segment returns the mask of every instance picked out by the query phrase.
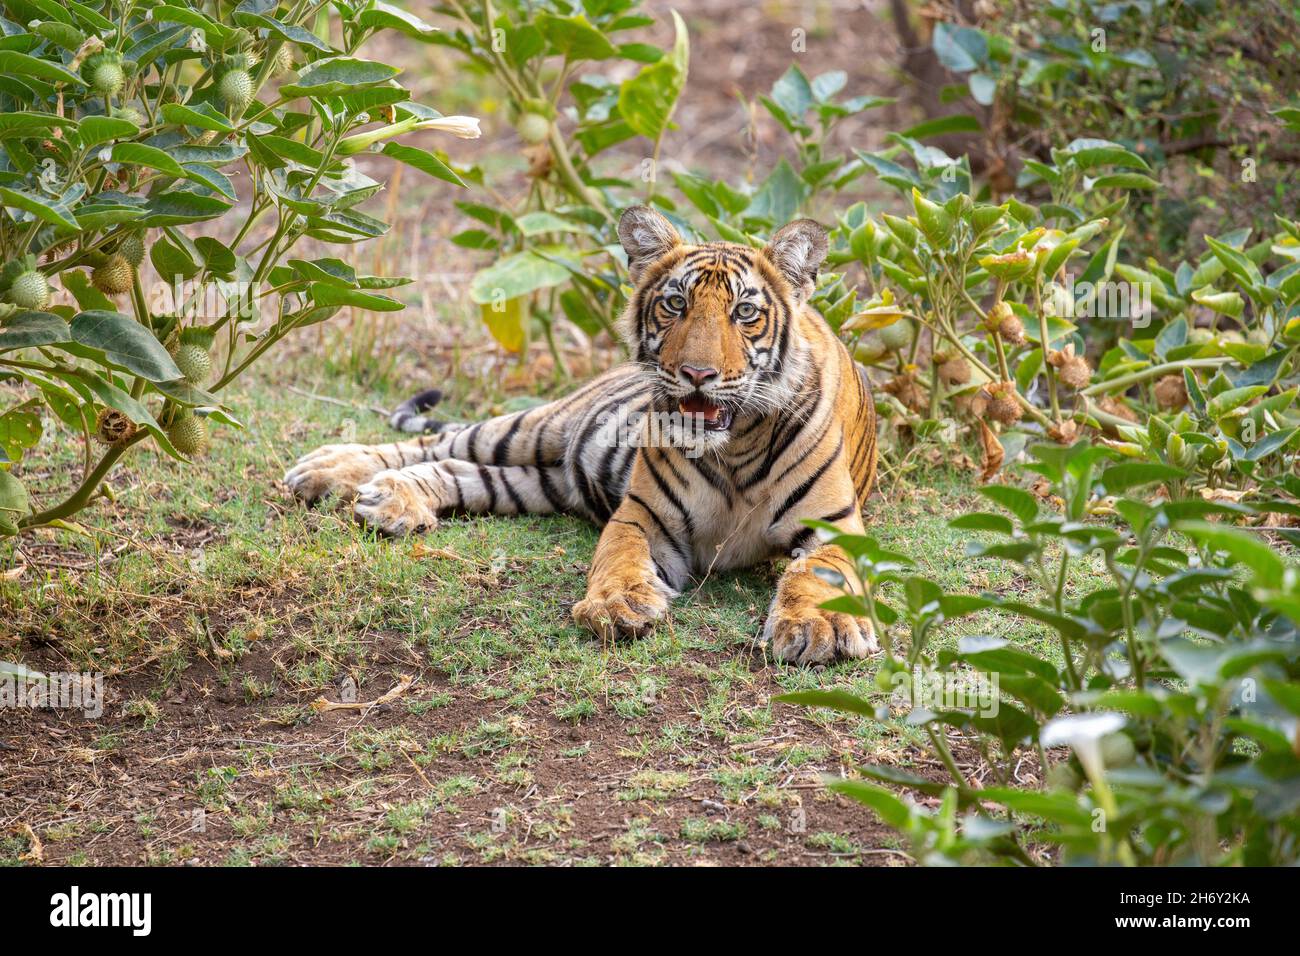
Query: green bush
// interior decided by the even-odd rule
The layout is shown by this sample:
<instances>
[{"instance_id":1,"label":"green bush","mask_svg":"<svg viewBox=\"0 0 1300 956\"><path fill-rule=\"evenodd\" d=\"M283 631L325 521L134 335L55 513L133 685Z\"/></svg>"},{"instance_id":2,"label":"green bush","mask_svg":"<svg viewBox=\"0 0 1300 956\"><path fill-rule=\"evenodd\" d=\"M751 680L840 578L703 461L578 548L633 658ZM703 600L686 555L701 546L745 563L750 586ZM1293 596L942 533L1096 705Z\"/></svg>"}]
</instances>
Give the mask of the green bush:
<instances>
[{"instance_id":1,"label":"green bush","mask_svg":"<svg viewBox=\"0 0 1300 956\"><path fill-rule=\"evenodd\" d=\"M299 240L346 245L383 235L388 225L357 208L384 185L360 173L348 157L371 148L438 178L465 185L442 158L395 138L421 128L477 136L476 121L441 114L411 100L394 67L357 55L378 34L394 31L427 43L436 32L417 17L377 0L346 0L325 6L254 0L173 5L147 0L123 4L7 0L0 23L0 205L0 375L32 385L32 398L0 414L0 536L68 519L87 505L124 451L147 439L175 457L202 452L210 424L238 425L217 394L291 332L329 318L344 307L384 311L403 307L384 292L410 280L360 275L338 258L292 258ZM12 468L41 436L45 410L83 436L86 463L74 490L61 502L36 505ZM146 255L167 288L182 291L179 299L151 294L140 281L139 268ZM77 307L51 303L59 286L73 297Z\"/></svg>"},{"instance_id":2,"label":"green bush","mask_svg":"<svg viewBox=\"0 0 1300 956\"><path fill-rule=\"evenodd\" d=\"M1153 485L1187 481L1188 472L1166 465L1122 460L1116 452L1082 442L1070 447L1034 446L1026 468L1046 480L1045 498L1062 502L1059 510L1044 508L1031 492L1005 484L981 489L996 510L956 517L951 526L981 534L970 555L1007 562L1037 588L1036 600L945 593L904 555L886 552L871 537L825 533L854 557L861 593L836 599L836 609L872 618L887 647L877 686L898 690L907 725L923 728L949 779L934 780L886 766L861 766L863 778L830 782L829 788L867 804L912 840L914 857L924 863L993 861L1107 864L1281 865L1300 861L1300 737L1300 570L1234 519L1262 513L1300 516L1295 475L1283 481L1288 498L1262 497L1250 505L1176 496L1152 503L1135 492ZM1040 625L1055 645L1053 655L1039 654L1000 637L964 636L954 643L936 640L943 625L979 611L1001 612ZM840 691L809 690L786 694L781 699L889 720L891 709ZM1091 558L1099 559L1111 580L1085 594L1070 594L1068 571ZM954 731L989 775L981 787L963 773L950 745ZM938 813L904 800L880 783L942 799ZM977 707L957 692L984 677ZM1036 782L1021 784L1027 765Z\"/></svg>"}]
</instances>

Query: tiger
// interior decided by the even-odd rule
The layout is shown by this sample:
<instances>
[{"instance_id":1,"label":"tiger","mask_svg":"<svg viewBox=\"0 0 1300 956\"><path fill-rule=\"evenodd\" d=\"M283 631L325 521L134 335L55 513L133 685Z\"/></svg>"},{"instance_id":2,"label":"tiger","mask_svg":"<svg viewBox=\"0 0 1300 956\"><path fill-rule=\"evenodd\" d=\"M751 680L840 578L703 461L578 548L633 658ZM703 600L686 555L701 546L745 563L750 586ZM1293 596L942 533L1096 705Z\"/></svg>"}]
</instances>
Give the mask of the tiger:
<instances>
[{"instance_id":1,"label":"tiger","mask_svg":"<svg viewBox=\"0 0 1300 956\"><path fill-rule=\"evenodd\" d=\"M391 426L420 437L372 446L351 443L326 445L302 457L283 479L296 497L309 505L329 496L351 501L356 519L388 536L430 531L448 513L573 513L603 526L590 566L585 595L571 607L572 620L608 640L647 634L692 580L782 557L795 557L781 573L759 639L777 661L807 665L867 656L879 648L868 619L822 607L831 599L858 588L851 558L803 522L813 518L850 534L864 534L863 511L877 471L876 413L865 373L809 300L829 247L825 230L809 218L780 227L762 249L725 241L688 244L667 218L645 204L624 210L617 225L632 290L617 328L635 359L612 368L559 400L469 424L447 423L424 414L442 396L435 390L419 394L392 413Z\"/></svg>"}]
</instances>

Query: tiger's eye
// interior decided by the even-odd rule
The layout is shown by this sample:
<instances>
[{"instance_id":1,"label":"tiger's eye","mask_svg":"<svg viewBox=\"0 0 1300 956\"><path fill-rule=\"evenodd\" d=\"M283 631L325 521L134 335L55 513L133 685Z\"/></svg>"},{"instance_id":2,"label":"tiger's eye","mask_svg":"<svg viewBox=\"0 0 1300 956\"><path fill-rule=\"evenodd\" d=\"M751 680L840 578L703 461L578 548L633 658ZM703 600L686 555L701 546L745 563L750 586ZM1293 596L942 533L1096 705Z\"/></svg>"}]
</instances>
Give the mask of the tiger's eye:
<instances>
[{"instance_id":1,"label":"tiger's eye","mask_svg":"<svg viewBox=\"0 0 1300 956\"><path fill-rule=\"evenodd\" d=\"M752 319L757 313L758 309L753 303L745 302L738 305L735 311L736 316L740 319L745 320Z\"/></svg>"},{"instance_id":2,"label":"tiger's eye","mask_svg":"<svg viewBox=\"0 0 1300 956\"><path fill-rule=\"evenodd\" d=\"M672 295L667 300L667 304L672 311L680 312L684 310L686 306L686 301L682 295Z\"/></svg>"}]
</instances>

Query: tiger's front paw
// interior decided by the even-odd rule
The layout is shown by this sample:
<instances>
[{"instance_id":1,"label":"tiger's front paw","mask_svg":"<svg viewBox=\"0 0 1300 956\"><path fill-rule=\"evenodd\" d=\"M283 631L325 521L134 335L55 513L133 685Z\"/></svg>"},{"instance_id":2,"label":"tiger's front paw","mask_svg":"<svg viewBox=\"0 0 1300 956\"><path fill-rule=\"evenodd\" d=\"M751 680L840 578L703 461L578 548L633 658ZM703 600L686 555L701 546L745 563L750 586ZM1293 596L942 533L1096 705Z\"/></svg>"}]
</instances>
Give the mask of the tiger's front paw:
<instances>
[{"instance_id":1,"label":"tiger's front paw","mask_svg":"<svg viewBox=\"0 0 1300 956\"><path fill-rule=\"evenodd\" d=\"M829 662L836 659L861 658L877 651L879 647L869 619L822 609L811 599L784 602L779 595L769 614L763 633L763 640L777 660L804 665Z\"/></svg>"},{"instance_id":2,"label":"tiger's front paw","mask_svg":"<svg viewBox=\"0 0 1300 956\"><path fill-rule=\"evenodd\" d=\"M437 526L439 501L433 498L421 482L396 470L381 471L358 489L353 513L363 523L385 534L397 536L428 531Z\"/></svg>"},{"instance_id":3,"label":"tiger's front paw","mask_svg":"<svg viewBox=\"0 0 1300 956\"><path fill-rule=\"evenodd\" d=\"M606 584L590 583L585 599L575 604L572 610L573 619L605 640L615 640L621 637L638 637L646 633L668 610L668 597L651 583L636 581L625 581Z\"/></svg>"},{"instance_id":4,"label":"tiger's front paw","mask_svg":"<svg viewBox=\"0 0 1300 956\"><path fill-rule=\"evenodd\" d=\"M323 446L300 458L292 469L285 474L284 481L298 499L310 505L331 496L341 500L350 500L356 496L358 487L372 477L381 467L367 446L360 444L336 444Z\"/></svg>"}]
</instances>

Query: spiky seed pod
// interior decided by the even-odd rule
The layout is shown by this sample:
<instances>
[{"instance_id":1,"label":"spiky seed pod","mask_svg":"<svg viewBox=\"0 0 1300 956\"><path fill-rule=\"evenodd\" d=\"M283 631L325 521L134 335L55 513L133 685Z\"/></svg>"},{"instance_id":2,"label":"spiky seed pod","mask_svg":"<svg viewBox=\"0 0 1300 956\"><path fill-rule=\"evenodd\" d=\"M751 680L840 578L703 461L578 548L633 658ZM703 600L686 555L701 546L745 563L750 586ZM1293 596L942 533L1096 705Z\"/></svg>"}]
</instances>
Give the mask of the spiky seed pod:
<instances>
[{"instance_id":1,"label":"spiky seed pod","mask_svg":"<svg viewBox=\"0 0 1300 956\"><path fill-rule=\"evenodd\" d=\"M948 359L939 366L938 373L941 380L948 385L959 385L968 383L971 378L971 367L965 358L961 356L955 356Z\"/></svg>"},{"instance_id":2,"label":"spiky seed pod","mask_svg":"<svg viewBox=\"0 0 1300 956\"><path fill-rule=\"evenodd\" d=\"M228 110L236 114L241 113L252 101L255 93L252 77L246 69L233 69L226 72L219 80L217 86L217 93L220 100Z\"/></svg>"},{"instance_id":3,"label":"spiky seed pod","mask_svg":"<svg viewBox=\"0 0 1300 956\"><path fill-rule=\"evenodd\" d=\"M1014 346L1023 345L1027 341L1023 324L1017 315L1013 313L1001 321L998 327L998 333L1007 344Z\"/></svg>"},{"instance_id":4,"label":"spiky seed pod","mask_svg":"<svg viewBox=\"0 0 1300 956\"><path fill-rule=\"evenodd\" d=\"M954 408L959 415L974 418L981 418L985 416L988 407L989 399L980 388L953 396L952 400Z\"/></svg>"},{"instance_id":5,"label":"spiky seed pod","mask_svg":"<svg viewBox=\"0 0 1300 956\"><path fill-rule=\"evenodd\" d=\"M205 420L195 415L189 410L177 416L167 430L168 438L177 450L187 456L202 453L208 446L208 432Z\"/></svg>"},{"instance_id":6,"label":"spiky seed pod","mask_svg":"<svg viewBox=\"0 0 1300 956\"><path fill-rule=\"evenodd\" d=\"M95 93L106 98L114 96L121 90L125 82L125 74L120 53L109 50L104 50L87 58L83 64L81 72L83 78Z\"/></svg>"},{"instance_id":7,"label":"spiky seed pod","mask_svg":"<svg viewBox=\"0 0 1300 956\"><path fill-rule=\"evenodd\" d=\"M1004 300L999 300L987 313L983 324L986 330L992 332L998 331L1002 323L1015 315L1009 303Z\"/></svg>"},{"instance_id":8,"label":"spiky seed pod","mask_svg":"<svg viewBox=\"0 0 1300 956\"><path fill-rule=\"evenodd\" d=\"M908 348L911 344L913 336L913 329L910 321L906 319L900 319L880 329L880 339L889 350L898 352Z\"/></svg>"},{"instance_id":9,"label":"spiky seed pod","mask_svg":"<svg viewBox=\"0 0 1300 956\"><path fill-rule=\"evenodd\" d=\"M120 295L128 292L133 288L135 269L125 256L119 253L114 253L92 271L92 284L103 293L110 295Z\"/></svg>"},{"instance_id":10,"label":"spiky seed pod","mask_svg":"<svg viewBox=\"0 0 1300 956\"><path fill-rule=\"evenodd\" d=\"M209 354L202 346L192 343L183 343L176 348L173 354L174 361L187 381L196 385L200 385L206 382L212 372L212 364Z\"/></svg>"},{"instance_id":11,"label":"spiky seed pod","mask_svg":"<svg viewBox=\"0 0 1300 956\"><path fill-rule=\"evenodd\" d=\"M67 240L54 244L45 249L42 255L42 261L46 263L55 261L65 256L74 249L76 244L74 240Z\"/></svg>"},{"instance_id":12,"label":"spiky seed pod","mask_svg":"<svg viewBox=\"0 0 1300 956\"><path fill-rule=\"evenodd\" d=\"M112 446L118 445L132 438L137 431L137 427L133 421L123 413L113 408L105 407L100 410L97 416L95 434L96 440L105 445Z\"/></svg>"},{"instance_id":13,"label":"spiky seed pod","mask_svg":"<svg viewBox=\"0 0 1300 956\"><path fill-rule=\"evenodd\" d=\"M1155 399L1159 407L1166 410L1174 410L1182 408L1187 403L1188 397L1184 380L1182 375L1172 374L1161 377L1156 383L1154 390Z\"/></svg>"},{"instance_id":14,"label":"spiky seed pod","mask_svg":"<svg viewBox=\"0 0 1300 956\"><path fill-rule=\"evenodd\" d=\"M287 44L281 46L277 52L273 61L272 70L272 74L277 76L291 71L293 68L293 61L291 51Z\"/></svg>"},{"instance_id":15,"label":"spiky seed pod","mask_svg":"<svg viewBox=\"0 0 1300 956\"><path fill-rule=\"evenodd\" d=\"M1091 381L1092 371L1085 358L1072 355L1060 366L1058 378L1061 383L1073 389L1078 390L1086 388Z\"/></svg>"},{"instance_id":16,"label":"spiky seed pod","mask_svg":"<svg viewBox=\"0 0 1300 956\"><path fill-rule=\"evenodd\" d=\"M1096 403L1101 410L1129 422L1138 422L1138 416L1134 411L1122 402L1112 396L1105 396Z\"/></svg>"},{"instance_id":17,"label":"spiky seed pod","mask_svg":"<svg viewBox=\"0 0 1300 956\"><path fill-rule=\"evenodd\" d=\"M119 244L117 252L125 258L133 267L138 268L144 260L145 248L143 238L140 234L134 233L124 238Z\"/></svg>"},{"instance_id":18,"label":"spiky seed pod","mask_svg":"<svg viewBox=\"0 0 1300 956\"><path fill-rule=\"evenodd\" d=\"M989 386L988 391L990 396L987 408L987 416L997 422L1004 425L1012 425L1021 420L1023 416L1023 410L1016 396L1016 386L1014 382L1004 381Z\"/></svg>"},{"instance_id":19,"label":"spiky seed pod","mask_svg":"<svg viewBox=\"0 0 1300 956\"><path fill-rule=\"evenodd\" d=\"M110 111L110 115L116 118L124 119L139 128L147 126L148 122L144 114L138 109L132 106L127 106L123 107L115 107Z\"/></svg>"},{"instance_id":20,"label":"spiky seed pod","mask_svg":"<svg viewBox=\"0 0 1300 956\"><path fill-rule=\"evenodd\" d=\"M882 386L886 392L895 396L903 406L913 411L920 412L926 408L926 400L925 393L913 375L905 373L896 376Z\"/></svg>"},{"instance_id":21,"label":"spiky seed pod","mask_svg":"<svg viewBox=\"0 0 1300 956\"><path fill-rule=\"evenodd\" d=\"M52 295L51 287L45 275L38 270L28 269L15 277L7 293L8 301L22 309L42 311L49 306Z\"/></svg>"}]
</instances>

